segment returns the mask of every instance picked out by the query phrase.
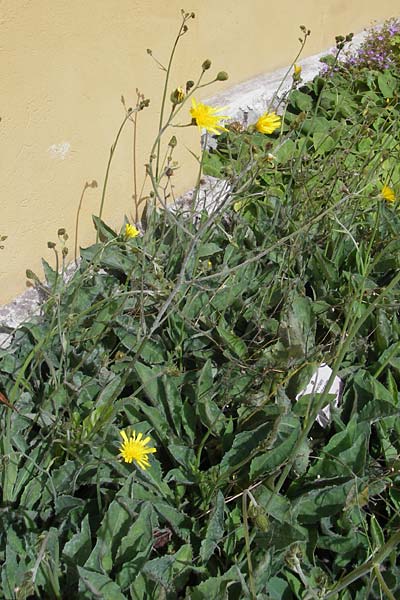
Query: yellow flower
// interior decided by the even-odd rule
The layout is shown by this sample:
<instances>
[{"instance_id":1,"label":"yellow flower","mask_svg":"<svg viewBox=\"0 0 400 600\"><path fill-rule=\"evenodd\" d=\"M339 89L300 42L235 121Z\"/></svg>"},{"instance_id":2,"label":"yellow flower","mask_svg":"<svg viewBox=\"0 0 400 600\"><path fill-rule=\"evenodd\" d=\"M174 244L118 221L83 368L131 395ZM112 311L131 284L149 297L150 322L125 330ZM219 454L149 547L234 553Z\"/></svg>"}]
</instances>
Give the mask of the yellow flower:
<instances>
[{"instance_id":1,"label":"yellow flower","mask_svg":"<svg viewBox=\"0 0 400 600\"><path fill-rule=\"evenodd\" d=\"M300 65L294 64L294 74L296 77L300 77L302 71L302 67Z\"/></svg>"},{"instance_id":2,"label":"yellow flower","mask_svg":"<svg viewBox=\"0 0 400 600\"><path fill-rule=\"evenodd\" d=\"M394 202L396 199L395 194L393 189L386 185L384 185L382 189L380 194L382 198L389 202Z\"/></svg>"},{"instance_id":3,"label":"yellow flower","mask_svg":"<svg viewBox=\"0 0 400 600\"><path fill-rule=\"evenodd\" d=\"M201 103L197 103L192 97L192 107L190 111L192 118L200 129L205 128L210 133L218 135L222 131L228 130L218 123L223 119L227 119L227 116L219 115L215 114L225 108L215 108Z\"/></svg>"},{"instance_id":4,"label":"yellow flower","mask_svg":"<svg viewBox=\"0 0 400 600\"><path fill-rule=\"evenodd\" d=\"M273 112L269 113L267 112L261 116L256 123L256 130L261 133L268 134L272 134L276 129L280 128L281 124L281 118Z\"/></svg>"},{"instance_id":5,"label":"yellow flower","mask_svg":"<svg viewBox=\"0 0 400 600\"><path fill-rule=\"evenodd\" d=\"M147 447L147 445L150 441L150 436L142 440L143 434L138 432L137 436L135 431L128 437L125 431L121 429L120 434L123 440L120 447L120 455L126 463L132 463L134 460L138 465L138 466L144 470L150 466L148 455L156 452L156 448L152 447Z\"/></svg>"},{"instance_id":6,"label":"yellow flower","mask_svg":"<svg viewBox=\"0 0 400 600\"><path fill-rule=\"evenodd\" d=\"M125 234L126 238L134 238L138 236L140 232L139 231L135 226L128 223L127 223L125 227Z\"/></svg>"}]
</instances>

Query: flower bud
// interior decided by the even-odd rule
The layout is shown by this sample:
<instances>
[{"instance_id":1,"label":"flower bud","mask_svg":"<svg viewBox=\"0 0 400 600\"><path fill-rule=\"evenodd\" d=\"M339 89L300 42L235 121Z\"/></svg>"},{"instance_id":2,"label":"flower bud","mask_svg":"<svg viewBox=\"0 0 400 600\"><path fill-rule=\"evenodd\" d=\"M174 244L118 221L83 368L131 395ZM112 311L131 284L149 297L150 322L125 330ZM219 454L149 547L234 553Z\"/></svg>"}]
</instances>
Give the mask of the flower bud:
<instances>
[{"instance_id":1,"label":"flower bud","mask_svg":"<svg viewBox=\"0 0 400 600\"><path fill-rule=\"evenodd\" d=\"M170 98L171 102L175 105L180 104L184 101L185 97L185 93L183 89L184 88L178 87L171 93Z\"/></svg>"},{"instance_id":2,"label":"flower bud","mask_svg":"<svg viewBox=\"0 0 400 600\"><path fill-rule=\"evenodd\" d=\"M264 508L259 505L255 506L250 504L249 511L249 517L253 520L256 527L265 533L269 530L270 524L268 516Z\"/></svg>"},{"instance_id":3,"label":"flower bud","mask_svg":"<svg viewBox=\"0 0 400 600\"><path fill-rule=\"evenodd\" d=\"M302 71L302 67L300 65L294 64L294 73L296 76L300 76Z\"/></svg>"},{"instance_id":4,"label":"flower bud","mask_svg":"<svg viewBox=\"0 0 400 600\"><path fill-rule=\"evenodd\" d=\"M202 70L205 71L210 69L211 65L211 61L208 59L207 59L203 62L202 66Z\"/></svg>"},{"instance_id":5,"label":"flower bud","mask_svg":"<svg viewBox=\"0 0 400 600\"><path fill-rule=\"evenodd\" d=\"M56 247L56 243L49 241L47 243L47 247L50 249L54 249Z\"/></svg>"},{"instance_id":6,"label":"flower bud","mask_svg":"<svg viewBox=\"0 0 400 600\"><path fill-rule=\"evenodd\" d=\"M65 235L66 231L65 228L59 228L57 234L58 236L62 236Z\"/></svg>"},{"instance_id":7,"label":"flower bud","mask_svg":"<svg viewBox=\"0 0 400 600\"><path fill-rule=\"evenodd\" d=\"M177 145L177 138L174 136L172 136L168 144L171 148L175 148Z\"/></svg>"},{"instance_id":8,"label":"flower bud","mask_svg":"<svg viewBox=\"0 0 400 600\"><path fill-rule=\"evenodd\" d=\"M225 71L221 71L217 74L216 79L218 81L225 81L227 80L229 76L228 75Z\"/></svg>"},{"instance_id":9,"label":"flower bud","mask_svg":"<svg viewBox=\"0 0 400 600\"><path fill-rule=\"evenodd\" d=\"M67 256L68 252L68 248L67 247L63 247L62 250L62 256L65 256L63 257Z\"/></svg>"},{"instance_id":10,"label":"flower bud","mask_svg":"<svg viewBox=\"0 0 400 600\"><path fill-rule=\"evenodd\" d=\"M186 83L186 93L187 93L193 88L195 84L193 80L188 80Z\"/></svg>"},{"instance_id":11,"label":"flower bud","mask_svg":"<svg viewBox=\"0 0 400 600\"><path fill-rule=\"evenodd\" d=\"M139 106L139 110L143 110L143 109L148 107L150 103L150 99L144 99L140 101Z\"/></svg>"}]
</instances>

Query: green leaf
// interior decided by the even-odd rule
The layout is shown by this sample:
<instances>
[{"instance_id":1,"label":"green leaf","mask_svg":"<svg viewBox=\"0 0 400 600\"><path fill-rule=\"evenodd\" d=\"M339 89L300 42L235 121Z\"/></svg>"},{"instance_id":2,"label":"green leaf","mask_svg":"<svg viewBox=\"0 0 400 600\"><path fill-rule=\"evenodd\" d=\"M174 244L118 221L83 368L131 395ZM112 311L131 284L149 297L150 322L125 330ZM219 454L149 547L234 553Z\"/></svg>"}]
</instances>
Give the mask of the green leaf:
<instances>
[{"instance_id":1,"label":"green leaf","mask_svg":"<svg viewBox=\"0 0 400 600\"><path fill-rule=\"evenodd\" d=\"M370 530L372 542L372 547L375 551L379 549L385 544L385 538L382 529L379 524L375 516L372 513L370 520Z\"/></svg>"},{"instance_id":2,"label":"green leaf","mask_svg":"<svg viewBox=\"0 0 400 600\"><path fill-rule=\"evenodd\" d=\"M224 496L220 490L217 495L216 504L211 514L204 539L202 541L200 551L200 556L203 562L207 562L213 554L219 543L222 539L225 531L224 524L224 513L225 503Z\"/></svg>"},{"instance_id":3,"label":"green leaf","mask_svg":"<svg viewBox=\"0 0 400 600\"><path fill-rule=\"evenodd\" d=\"M131 520L131 516L128 510L122 502L118 499L111 502L109 507L102 520L101 525L97 532L97 542L84 567L95 570L93 571L101 570L108 573L112 571L115 553L122 538L126 535L127 529ZM125 500L128 504L130 502Z\"/></svg>"},{"instance_id":4,"label":"green leaf","mask_svg":"<svg viewBox=\"0 0 400 600\"><path fill-rule=\"evenodd\" d=\"M122 590L126 590L135 579L140 572L150 555L153 545L153 529L156 525L154 510L150 503L144 503L136 520L130 527L126 536L122 538L115 560L114 567L117 572L116 581Z\"/></svg>"},{"instance_id":5,"label":"green leaf","mask_svg":"<svg viewBox=\"0 0 400 600\"><path fill-rule=\"evenodd\" d=\"M122 593L120 587L105 574L91 570L78 566L79 577L80 579L79 590L81 593L80 598L87 600L92 600L95 598L106 600L128 600Z\"/></svg>"},{"instance_id":6,"label":"green leaf","mask_svg":"<svg viewBox=\"0 0 400 600\"><path fill-rule=\"evenodd\" d=\"M231 449L225 453L220 464L220 474L222 475L234 470L240 466L241 464L249 461L254 450L258 448L266 439L272 428L270 423L264 423L255 429L238 433L234 439Z\"/></svg>"},{"instance_id":7,"label":"green leaf","mask_svg":"<svg viewBox=\"0 0 400 600\"><path fill-rule=\"evenodd\" d=\"M327 486L322 489L316 489L303 494L300 498L294 501L293 506L293 511L295 515L300 523L308 524L317 523L324 517L332 516L341 513L345 507L348 495L354 484L352 480L343 484Z\"/></svg>"},{"instance_id":8,"label":"green leaf","mask_svg":"<svg viewBox=\"0 0 400 600\"><path fill-rule=\"evenodd\" d=\"M211 361L207 360L200 372L197 384L196 404L195 405L197 412L203 424L214 433L220 434L224 428L225 424L225 417L222 411L212 399L216 392L213 379Z\"/></svg>"},{"instance_id":9,"label":"green leaf","mask_svg":"<svg viewBox=\"0 0 400 600\"><path fill-rule=\"evenodd\" d=\"M278 163L282 164L287 162L292 159L295 155L297 148L296 143L290 139L286 139L283 143L278 150L275 150L275 156Z\"/></svg>"},{"instance_id":10,"label":"green leaf","mask_svg":"<svg viewBox=\"0 0 400 600\"><path fill-rule=\"evenodd\" d=\"M302 92L298 90L293 90L290 94L289 98L289 102L297 109L301 112L306 112L311 110L313 106L313 101L311 96Z\"/></svg>"},{"instance_id":11,"label":"green leaf","mask_svg":"<svg viewBox=\"0 0 400 600\"><path fill-rule=\"evenodd\" d=\"M213 242L208 242L210 243L205 243L200 245L197 251L197 256L200 258L211 256L219 252L221 252L221 249L219 245Z\"/></svg>"},{"instance_id":12,"label":"green leaf","mask_svg":"<svg viewBox=\"0 0 400 600\"><path fill-rule=\"evenodd\" d=\"M117 237L117 233L108 226L105 222L101 220L98 216L92 215L92 217L95 228L99 235L99 239L103 242L107 242L111 241Z\"/></svg>"},{"instance_id":13,"label":"green leaf","mask_svg":"<svg viewBox=\"0 0 400 600\"><path fill-rule=\"evenodd\" d=\"M214 177L220 178L223 168L223 163L218 155L218 154L210 152L205 152L203 155L203 170L204 174Z\"/></svg>"},{"instance_id":14,"label":"green leaf","mask_svg":"<svg viewBox=\"0 0 400 600\"><path fill-rule=\"evenodd\" d=\"M146 563L143 568L143 573L152 580L160 584L168 590L179 589L182 579L192 568L192 549L189 544L185 544L175 553L151 560Z\"/></svg>"},{"instance_id":15,"label":"green leaf","mask_svg":"<svg viewBox=\"0 0 400 600\"><path fill-rule=\"evenodd\" d=\"M317 155L323 155L331 151L335 148L336 142L331 136L326 133L322 131L315 131L312 136L314 148Z\"/></svg>"},{"instance_id":16,"label":"green leaf","mask_svg":"<svg viewBox=\"0 0 400 600\"><path fill-rule=\"evenodd\" d=\"M82 522L81 528L79 532L73 535L71 539L65 544L62 552L63 556L74 565L83 566L89 556L92 549L91 534L88 515L86 515Z\"/></svg>"},{"instance_id":17,"label":"green leaf","mask_svg":"<svg viewBox=\"0 0 400 600\"><path fill-rule=\"evenodd\" d=\"M370 427L368 423L360 423L354 418L347 426L345 430L338 433L331 437L329 441L323 449L318 459L308 472L308 477L314 479L318 477L322 478L345 477L354 477L354 475L362 476L365 470L366 466L368 443L370 432Z\"/></svg>"},{"instance_id":18,"label":"green leaf","mask_svg":"<svg viewBox=\"0 0 400 600\"><path fill-rule=\"evenodd\" d=\"M94 436L102 429L104 429L105 425L112 420L112 416L114 412L114 408L112 404L101 404L92 410L87 417L83 420L81 438L83 440L89 440ZM116 385L114 383L113 392L109 395L113 397ZM99 395L99 401L105 391L105 390ZM109 394L105 394L107 403ZM116 389L120 389L118 385ZM108 388L110 384L106 387Z\"/></svg>"},{"instance_id":19,"label":"green leaf","mask_svg":"<svg viewBox=\"0 0 400 600\"><path fill-rule=\"evenodd\" d=\"M393 98L395 90L397 86L397 82L388 71L379 74L377 79L379 88L382 94L386 98Z\"/></svg>"},{"instance_id":20,"label":"green leaf","mask_svg":"<svg viewBox=\"0 0 400 600\"><path fill-rule=\"evenodd\" d=\"M300 432L300 422L295 418L290 416L281 418L278 424L278 427L275 433L275 438L272 445L267 451L253 459L250 466L250 479L254 479L272 472L285 463L296 443Z\"/></svg>"},{"instance_id":21,"label":"green leaf","mask_svg":"<svg viewBox=\"0 0 400 600\"><path fill-rule=\"evenodd\" d=\"M196 587L191 590L191 600L221 600L226 598L227 590L233 582L240 582L244 576L239 571L237 566L235 565L222 575L211 577L201 583Z\"/></svg>"},{"instance_id":22,"label":"green leaf","mask_svg":"<svg viewBox=\"0 0 400 600\"><path fill-rule=\"evenodd\" d=\"M219 335L228 348L230 350L236 354L240 358L244 358L247 354L247 346L245 342L231 331L221 325L217 325L216 329Z\"/></svg>"}]
</instances>

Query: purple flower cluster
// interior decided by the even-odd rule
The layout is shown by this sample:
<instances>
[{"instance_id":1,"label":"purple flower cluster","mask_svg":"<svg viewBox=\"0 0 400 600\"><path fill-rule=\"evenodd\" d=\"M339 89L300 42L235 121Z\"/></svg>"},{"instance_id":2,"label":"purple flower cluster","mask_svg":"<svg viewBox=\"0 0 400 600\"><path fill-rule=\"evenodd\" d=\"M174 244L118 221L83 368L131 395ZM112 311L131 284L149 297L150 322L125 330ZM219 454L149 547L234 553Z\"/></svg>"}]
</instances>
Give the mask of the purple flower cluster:
<instances>
[{"instance_id":1,"label":"purple flower cluster","mask_svg":"<svg viewBox=\"0 0 400 600\"><path fill-rule=\"evenodd\" d=\"M373 27L367 30L365 39L357 50L349 50L339 54L338 61L334 67L323 64L321 70L321 74L325 74L340 70L343 68L354 69L365 68L382 71L394 67L400 68L400 20L392 18L383 23L381 27ZM332 49L332 54L337 55L337 49ZM399 40L393 39L399 35Z\"/></svg>"},{"instance_id":2,"label":"purple flower cluster","mask_svg":"<svg viewBox=\"0 0 400 600\"><path fill-rule=\"evenodd\" d=\"M391 43L394 36L400 34L400 22L396 19L392 18L384 22L382 26L369 29L365 39L359 48L353 52L346 52L343 61L347 67L365 68L383 71L400 64L400 56L399 49Z\"/></svg>"}]
</instances>

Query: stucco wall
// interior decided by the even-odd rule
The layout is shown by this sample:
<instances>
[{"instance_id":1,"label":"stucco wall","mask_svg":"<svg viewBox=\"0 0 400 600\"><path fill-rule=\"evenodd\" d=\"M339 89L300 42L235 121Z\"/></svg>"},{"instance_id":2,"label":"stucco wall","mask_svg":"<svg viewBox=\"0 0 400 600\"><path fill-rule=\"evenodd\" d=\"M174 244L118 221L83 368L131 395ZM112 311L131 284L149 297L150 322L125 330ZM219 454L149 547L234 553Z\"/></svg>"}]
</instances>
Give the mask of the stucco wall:
<instances>
[{"instance_id":1,"label":"stucco wall","mask_svg":"<svg viewBox=\"0 0 400 600\"><path fill-rule=\"evenodd\" d=\"M134 104L136 87L151 98L151 107L139 116L139 167L145 163L147 150L157 130L159 98L163 76L146 52L149 47L160 60L166 61L180 20L181 1L168 0L1 0L0 5L0 141L1 147L0 178L1 234L8 235L4 250L0 250L0 302L6 302L25 288L25 268L40 271L40 256L53 260L46 241L55 240L58 227L65 227L70 235L70 252L73 248L76 210L84 183L96 179L100 187L87 191L82 209L79 242L83 247L94 240L91 214L98 211L102 183L110 146L123 116L120 94L125 96L128 105ZM304 55L311 55L331 45L334 35L360 30L374 19L382 20L399 12L398 1L342 0L282 0L278 3L253 0L246 2L193 0L185 9L195 11L196 17L182 41L171 83L173 87L195 77L203 60L209 57L213 63L211 73L226 69L231 79L203 92L207 96L258 74L290 63L298 48L299 25L304 24L313 31ZM132 128L123 133L112 169L104 216L112 226L120 226L124 215L132 213ZM191 185L195 164L188 151L180 153L181 168L176 180L177 192ZM178 131L183 144L198 151L198 132L193 128Z\"/></svg>"}]
</instances>

